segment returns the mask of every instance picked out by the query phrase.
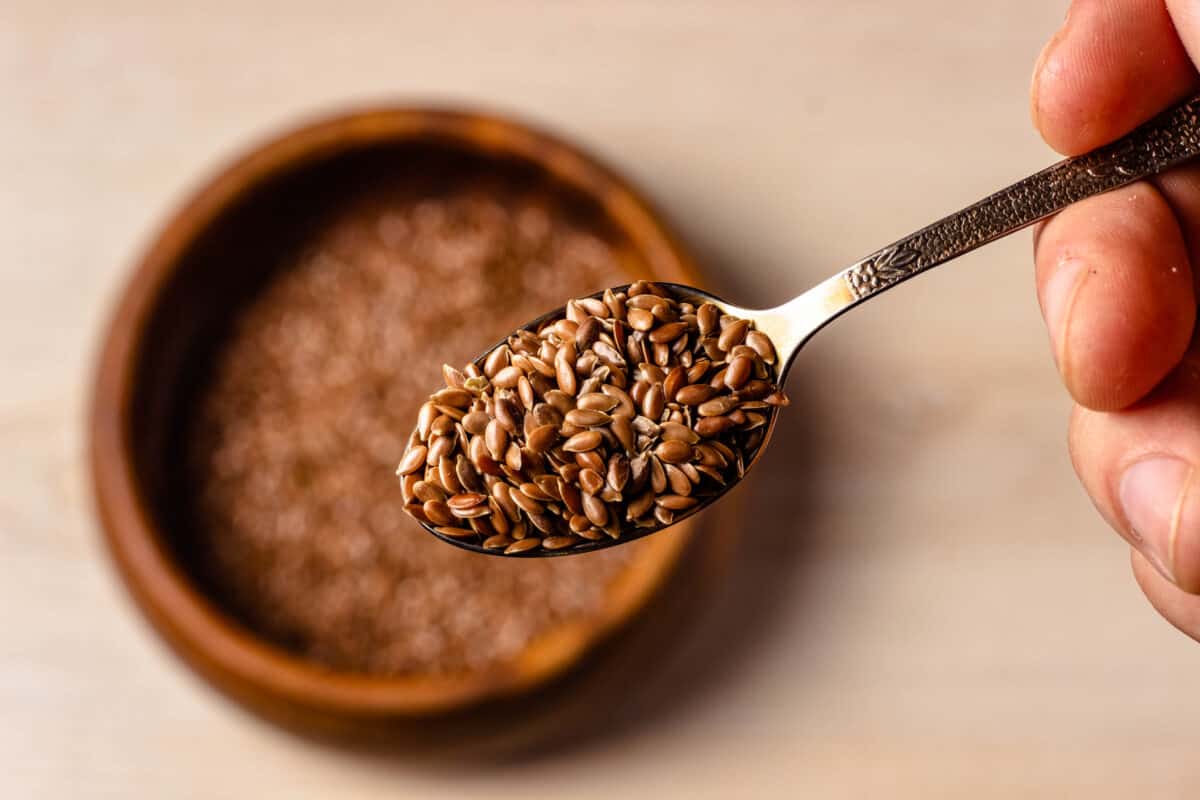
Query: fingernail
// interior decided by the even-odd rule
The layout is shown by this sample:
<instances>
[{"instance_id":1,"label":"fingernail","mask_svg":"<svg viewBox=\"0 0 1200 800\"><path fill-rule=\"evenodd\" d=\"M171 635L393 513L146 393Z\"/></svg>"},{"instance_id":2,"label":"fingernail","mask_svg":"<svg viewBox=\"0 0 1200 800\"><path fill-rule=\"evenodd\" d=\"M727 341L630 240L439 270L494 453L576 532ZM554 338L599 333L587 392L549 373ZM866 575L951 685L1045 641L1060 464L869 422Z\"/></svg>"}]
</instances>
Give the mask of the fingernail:
<instances>
[{"instance_id":1,"label":"fingernail","mask_svg":"<svg viewBox=\"0 0 1200 800\"><path fill-rule=\"evenodd\" d=\"M1042 292L1042 310L1048 328L1055 357L1061 371L1066 372L1065 351L1072 307L1086 273L1085 263L1079 259L1068 257L1059 261L1053 273L1047 281Z\"/></svg>"},{"instance_id":2,"label":"fingernail","mask_svg":"<svg viewBox=\"0 0 1200 800\"><path fill-rule=\"evenodd\" d=\"M1174 559L1181 512L1188 493L1194 472L1193 466L1175 457L1155 456L1137 462L1128 468L1122 477L1119 489L1119 500L1130 529L1129 533L1142 553L1164 577L1175 583Z\"/></svg>"}]
</instances>

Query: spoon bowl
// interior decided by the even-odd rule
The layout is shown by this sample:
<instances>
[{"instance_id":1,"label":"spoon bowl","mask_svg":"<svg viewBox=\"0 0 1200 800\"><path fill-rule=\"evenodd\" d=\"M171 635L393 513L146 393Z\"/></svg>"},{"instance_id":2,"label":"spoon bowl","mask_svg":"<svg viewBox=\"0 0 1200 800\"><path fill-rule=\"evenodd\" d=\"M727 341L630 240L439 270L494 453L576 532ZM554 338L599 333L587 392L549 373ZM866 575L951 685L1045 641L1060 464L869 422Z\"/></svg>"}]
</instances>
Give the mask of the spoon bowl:
<instances>
[{"instance_id":1,"label":"spoon bowl","mask_svg":"<svg viewBox=\"0 0 1200 800\"><path fill-rule=\"evenodd\" d=\"M705 303L714 304L723 314L753 321L756 328L765 332L776 346L780 366L774 383L780 387L787 371L803 343L812 335L798 321L798 308L791 303L776 309L753 310L736 306L709 292L692 286L667 282L655 282L656 286L677 301L692 303L698 307ZM700 496L698 504L676 515L671 525L653 528L622 528L621 538L605 538L559 550L536 549L513 553L484 548L481 543L441 533L438 526L426 520L416 519L430 534L454 546L474 552L513 558L554 557L592 552L635 541L674 525L702 511L717 501L737 483L733 482L716 491ZM739 481L758 460L773 433L778 417L777 409L773 408L768 413L761 444L755 448L743 465ZM521 329L533 332L554 321L565 318L568 307L562 306L530 321ZM489 354L506 344L507 337L489 346L472 361L475 366L482 369ZM587 295L587 299L601 300L608 292L627 292L632 284L625 284ZM815 304L820 293L809 293L793 302L797 303L807 297L805 304Z\"/></svg>"}]
</instances>

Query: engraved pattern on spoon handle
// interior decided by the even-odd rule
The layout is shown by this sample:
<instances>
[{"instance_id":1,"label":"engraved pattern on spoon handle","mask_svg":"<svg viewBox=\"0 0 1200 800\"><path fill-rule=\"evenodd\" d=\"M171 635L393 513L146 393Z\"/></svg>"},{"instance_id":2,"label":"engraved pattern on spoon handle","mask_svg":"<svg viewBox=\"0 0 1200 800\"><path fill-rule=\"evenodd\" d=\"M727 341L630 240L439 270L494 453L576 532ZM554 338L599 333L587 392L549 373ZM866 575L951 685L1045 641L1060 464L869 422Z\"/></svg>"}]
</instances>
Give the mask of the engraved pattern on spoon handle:
<instances>
[{"instance_id":1,"label":"engraved pattern on spoon handle","mask_svg":"<svg viewBox=\"0 0 1200 800\"><path fill-rule=\"evenodd\" d=\"M1039 221L1076 202L1153 175L1200 155L1200 95L1163 113L1121 139L1083 155L1062 161L868 256L844 272L845 282L858 302L926 270Z\"/></svg>"}]
</instances>

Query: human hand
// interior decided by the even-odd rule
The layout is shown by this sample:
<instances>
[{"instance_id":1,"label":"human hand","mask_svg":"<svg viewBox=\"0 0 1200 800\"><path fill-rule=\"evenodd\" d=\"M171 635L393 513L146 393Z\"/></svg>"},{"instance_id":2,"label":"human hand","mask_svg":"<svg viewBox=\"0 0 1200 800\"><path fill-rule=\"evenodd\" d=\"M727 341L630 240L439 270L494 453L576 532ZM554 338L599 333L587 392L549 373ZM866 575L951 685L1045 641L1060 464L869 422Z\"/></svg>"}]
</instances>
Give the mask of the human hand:
<instances>
[{"instance_id":1,"label":"human hand","mask_svg":"<svg viewBox=\"0 0 1200 800\"><path fill-rule=\"evenodd\" d=\"M1070 424L1069 447L1076 471L1100 513L1133 546L1133 573L1145 594L1162 615L1187 634L1200 641L1200 337L1194 336L1200 275L1200 163L1070 206L1035 231L1037 290L1059 370L1076 404ZM1066 155L1075 155L1116 139L1172 103L1200 90L1200 5L1192 0L1074 0L1064 25L1043 52L1035 71L1032 95L1033 119L1048 144Z\"/></svg>"}]
</instances>

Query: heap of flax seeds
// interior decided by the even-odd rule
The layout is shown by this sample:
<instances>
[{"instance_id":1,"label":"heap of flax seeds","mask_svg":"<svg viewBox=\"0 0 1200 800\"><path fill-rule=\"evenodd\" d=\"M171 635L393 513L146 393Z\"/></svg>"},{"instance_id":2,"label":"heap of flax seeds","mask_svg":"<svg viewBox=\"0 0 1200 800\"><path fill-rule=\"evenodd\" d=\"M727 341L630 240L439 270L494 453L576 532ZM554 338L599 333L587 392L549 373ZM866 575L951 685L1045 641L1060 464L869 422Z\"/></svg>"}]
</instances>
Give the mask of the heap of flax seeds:
<instances>
[{"instance_id":1,"label":"heap of flax seeds","mask_svg":"<svg viewBox=\"0 0 1200 800\"><path fill-rule=\"evenodd\" d=\"M713 303L693 304L652 283L638 282L624 289L569 301L561 318L544 321L536 330L518 330L477 364L443 368L444 385L422 407L399 468L406 511L446 536L510 554L571 548L589 549L592 543L662 528L684 518L741 476L763 442L775 407L787 402L775 383L777 354L769 338L748 320L725 314Z\"/></svg>"}]
</instances>

